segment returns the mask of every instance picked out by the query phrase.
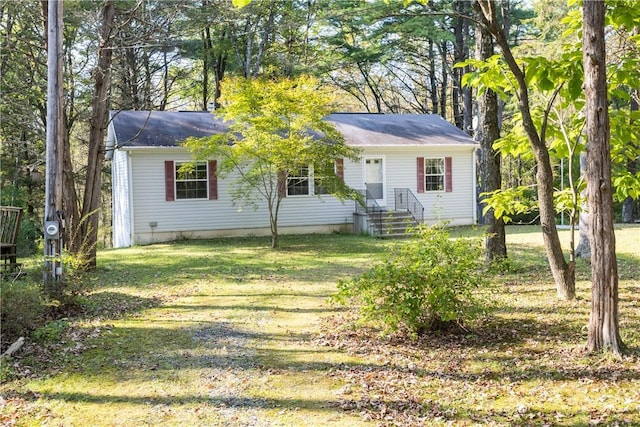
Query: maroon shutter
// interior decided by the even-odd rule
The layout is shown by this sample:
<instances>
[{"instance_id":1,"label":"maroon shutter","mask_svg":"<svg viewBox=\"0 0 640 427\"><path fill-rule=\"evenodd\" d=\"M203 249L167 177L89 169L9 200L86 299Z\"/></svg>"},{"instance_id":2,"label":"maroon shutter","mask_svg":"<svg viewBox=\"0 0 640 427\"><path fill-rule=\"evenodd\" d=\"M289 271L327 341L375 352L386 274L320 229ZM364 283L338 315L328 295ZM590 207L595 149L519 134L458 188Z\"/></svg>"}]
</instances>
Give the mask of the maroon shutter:
<instances>
[{"instance_id":1,"label":"maroon shutter","mask_svg":"<svg viewBox=\"0 0 640 427\"><path fill-rule=\"evenodd\" d=\"M208 180L209 200L217 200L218 196L217 179L217 160L210 160L208 163Z\"/></svg>"},{"instance_id":2,"label":"maroon shutter","mask_svg":"<svg viewBox=\"0 0 640 427\"><path fill-rule=\"evenodd\" d=\"M339 158L335 160L336 164L336 173L337 177L344 181L344 160L343 158Z\"/></svg>"},{"instance_id":3,"label":"maroon shutter","mask_svg":"<svg viewBox=\"0 0 640 427\"><path fill-rule=\"evenodd\" d=\"M287 176L285 172L281 170L278 174L278 184L277 182L278 195L281 199L282 198L286 197L287 193Z\"/></svg>"},{"instance_id":4,"label":"maroon shutter","mask_svg":"<svg viewBox=\"0 0 640 427\"><path fill-rule=\"evenodd\" d=\"M417 160L417 192L420 193L424 193L425 191L424 161L424 157L418 157Z\"/></svg>"},{"instance_id":5,"label":"maroon shutter","mask_svg":"<svg viewBox=\"0 0 640 427\"><path fill-rule=\"evenodd\" d=\"M175 170L174 161L169 160L164 162L165 176L165 201L175 201Z\"/></svg>"},{"instance_id":6,"label":"maroon shutter","mask_svg":"<svg viewBox=\"0 0 640 427\"><path fill-rule=\"evenodd\" d=\"M452 158L450 157L445 157L445 191L448 192L452 192Z\"/></svg>"}]
</instances>

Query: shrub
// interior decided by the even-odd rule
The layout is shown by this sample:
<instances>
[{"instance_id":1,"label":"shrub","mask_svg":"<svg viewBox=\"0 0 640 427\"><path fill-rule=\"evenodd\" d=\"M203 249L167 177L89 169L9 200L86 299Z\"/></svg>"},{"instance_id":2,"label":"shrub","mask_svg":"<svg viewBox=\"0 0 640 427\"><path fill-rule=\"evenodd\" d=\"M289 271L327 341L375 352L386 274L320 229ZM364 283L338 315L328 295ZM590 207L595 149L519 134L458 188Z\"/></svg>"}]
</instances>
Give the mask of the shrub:
<instances>
[{"instance_id":1,"label":"shrub","mask_svg":"<svg viewBox=\"0 0 640 427\"><path fill-rule=\"evenodd\" d=\"M53 320L38 328L33 332L32 336L34 341L42 343L57 343L62 340L63 335L70 325L70 321L66 318L61 319Z\"/></svg>"},{"instance_id":2,"label":"shrub","mask_svg":"<svg viewBox=\"0 0 640 427\"><path fill-rule=\"evenodd\" d=\"M475 318L486 311L486 300L476 292L487 285L482 269L483 262L481 256L482 248L481 239L450 239L447 230L441 227L422 227L418 230L418 238L395 246L385 261L360 276L350 280L338 282L339 292L334 299L343 304L352 301L359 303L361 319L365 321L380 321L387 332L403 328L414 336L430 330L443 330L455 325L462 326L465 321Z\"/></svg>"},{"instance_id":3,"label":"shrub","mask_svg":"<svg viewBox=\"0 0 640 427\"><path fill-rule=\"evenodd\" d=\"M34 255L38 249L38 245L42 238L42 232L33 219L23 216L17 238L16 246L17 248L17 255L20 257L26 257Z\"/></svg>"},{"instance_id":4,"label":"shrub","mask_svg":"<svg viewBox=\"0 0 640 427\"><path fill-rule=\"evenodd\" d=\"M2 341L1 346L3 351L14 341L19 337L28 335L31 331L35 330L43 321L44 316L47 310L44 299L42 295L40 285L23 280L16 282L7 280L0 281L0 328Z\"/></svg>"}]
</instances>

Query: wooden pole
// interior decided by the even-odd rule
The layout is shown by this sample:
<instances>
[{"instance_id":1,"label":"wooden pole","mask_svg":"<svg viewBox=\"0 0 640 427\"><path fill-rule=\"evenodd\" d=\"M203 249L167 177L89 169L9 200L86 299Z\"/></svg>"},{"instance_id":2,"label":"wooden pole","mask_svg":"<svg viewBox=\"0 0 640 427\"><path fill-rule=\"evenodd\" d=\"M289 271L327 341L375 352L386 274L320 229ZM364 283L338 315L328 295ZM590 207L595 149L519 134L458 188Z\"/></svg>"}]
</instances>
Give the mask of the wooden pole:
<instances>
[{"instance_id":1,"label":"wooden pole","mask_svg":"<svg viewBox=\"0 0 640 427\"><path fill-rule=\"evenodd\" d=\"M63 146L62 121L63 80L62 69L62 52L63 0L49 0L47 11L47 47L48 61L47 96L46 151L45 207L44 212L45 225L58 222L58 232L55 238L47 230L52 231L50 227L45 226L45 245L44 249L45 263L44 276L45 288L52 292L57 290L52 288L53 284L61 278L62 270L60 255L62 247L60 237L62 213L62 177L63 169L62 164L63 158L62 154Z\"/></svg>"}]
</instances>

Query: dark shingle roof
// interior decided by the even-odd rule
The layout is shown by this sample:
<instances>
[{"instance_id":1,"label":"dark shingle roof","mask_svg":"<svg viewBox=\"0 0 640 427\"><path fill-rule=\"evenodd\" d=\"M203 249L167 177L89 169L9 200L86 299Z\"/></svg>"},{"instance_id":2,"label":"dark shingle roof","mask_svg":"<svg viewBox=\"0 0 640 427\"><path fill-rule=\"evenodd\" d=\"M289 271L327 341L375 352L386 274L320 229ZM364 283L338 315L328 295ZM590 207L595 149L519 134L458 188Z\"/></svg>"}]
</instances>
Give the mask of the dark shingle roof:
<instances>
[{"instance_id":1,"label":"dark shingle roof","mask_svg":"<svg viewBox=\"0 0 640 427\"><path fill-rule=\"evenodd\" d=\"M327 118L345 137L348 144L352 146L403 146L436 145L475 145L476 143L465 133L437 115L405 114L335 113ZM202 137L228 131L228 126L220 119L209 112L125 111L114 111L112 115L112 123L115 134L115 142L118 146L141 147L174 147L189 137Z\"/></svg>"},{"instance_id":2,"label":"dark shingle roof","mask_svg":"<svg viewBox=\"0 0 640 427\"><path fill-rule=\"evenodd\" d=\"M210 112L137 111L122 111L112 111L112 124L118 146L151 147L173 147L190 137L202 137L224 132L228 130L227 126L222 120L217 118Z\"/></svg>"},{"instance_id":3,"label":"dark shingle roof","mask_svg":"<svg viewBox=\"0 0 640 427\"><path fill-rule=\"evenodd\" d=\"M458 128L446 121L438 115L432 114L428 115L422 114L382 114L340 113L331 114L328 118L345 137L350 146L401 146L424 145L459 145L476 144L471 137Z\"/></svg>"}]
</instances>

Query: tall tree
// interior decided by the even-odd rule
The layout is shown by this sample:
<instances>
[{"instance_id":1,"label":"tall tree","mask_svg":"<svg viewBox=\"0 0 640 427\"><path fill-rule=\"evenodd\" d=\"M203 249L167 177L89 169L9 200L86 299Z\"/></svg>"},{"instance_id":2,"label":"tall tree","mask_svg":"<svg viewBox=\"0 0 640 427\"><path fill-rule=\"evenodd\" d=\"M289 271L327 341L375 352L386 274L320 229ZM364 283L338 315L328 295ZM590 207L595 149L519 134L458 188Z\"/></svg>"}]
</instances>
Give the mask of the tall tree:
<instances>
[{"instance_id":1,"label":"tall tree","mask_svg":"<svg viewBox=\"0 0 640 427\"><path fill-rule=\"evenodd\" d=\"M605 10L606 6L604 1L584 1L583 6L583 44L584 86L586 101L587 169L587 195L589 211L589 238L591 249L592 294L587 347L590 351L607 350L619 355L624 347L619 332L618 293L618 279L615 246L611 168L610 128L607 89L605 42Z\"/></svg>"},{"instance_id":2,"label":"tall tree","mask_svg":"<svg viewBox=\"0 0 640 427\"><path fill-rule=\"evenodd\" d=\"M500 21L496 9L498 4L493 0L477 0L482 13L481 18L482 25L493 35L514 78L519 110L524 130L536 159L537 169L536 173L537 181L537 190L543 238L550 267L556 286L557 296L562 299L573 299L575 295L575 264L573 260L567 262L564 256L556 225L554 199L554 177L548 149L544 137L544 131L538 132L531 112L529 86L525 72L519 65L507 40L504 29Z\"/></svg>"},{"instance_id":3,"label":"tall tree","mask_svg":"<svg viewBox=\"0 0 640 427\"><path fill-rule=\"evenodd\" d=\"M481 148L479 152L481 157L480 164L480 185L481 193L489 193L501 189L501 155L493 146L494 142L500 137L500 132L498 120L498 98L496 93L490 89L484 88L477 96L477 115L478 123L475 138L480 142ZM486 250L486 261L490 262L506 258L507 254L505 228L504 219L496 216L493 208L489 208L483 215L483 222L487 227ZM476 25L475 35L476 47L476 58L481 61L485 61L494 54L494 47L492 37L488 30L481 25ZM481 19L482 10L478 2L473 2L474 13Z\"/></svg>"},{"instance_id":4,"label":"tall tree","mask_svg":"<svg viewBox=\"0 0 640 427\"><path fill-rule=\"evenodd\" d=\"M101 18L97 59L96 65L93 71L93 88L91 104L91 115L89 121L89 143L87 157L87 165L82 202L67 199L73 190L75 195L75 189L69 188L65 191L67 195L65 210L67 216L77 222L69 224L71 240L68 247L71 252L83 257L86 267L95 267L96 259L102 184L102 169L104 158L104 142L108 120L110 76L113 51L112 46L116 7L114 0L105 0L101 8Z\"/></svg>"},{"instance_id":5,"label":"tall tree","mask_svg":"<svg viewBox=\"0 0 640 427\"><path fill-rule=\"evenodd\" d=\"M180 21L183 17L183 10L188 6L180 2L161 0L150 2L136 0L129 9L120 8L119 15L127 18L120 21L112 36L114 40L110 42L113 46L112 72L113 77L110 91L113 105L118 109L163 110L167 108L176 79L184 78L182 68L177 64L180 58L177 46L183 28Z\"/></svg>"},{"instance_id":6,"label":"tall tree","mask_svg":"<svg viewBox=\"0 0 640 427\"><path fill-rule=\"evenodd\" d=\"M37 7L25 7L21 2L3 2L0 6L0 28L2 35L0 42L0 137L0 165L0 204L25 207L26 217L38 224L42 223L42 201L44 197L44 147L46 120L46 103L47 59L41 10Z\"/></svg>"},{"instance_id":7,"label":"tall tree","mask_svg":"<svg viewBox=\"0 0 640 427\"><path fill-rule=\"evenodd\" d=\"M467 70L463 67L457 67L453 69L453 79L452 102L454 121L457 127L467 132L471 131L472 125L472 109L471 88L462 84L462 77ZM456 0L454 5L455 15L456 15L454 29L455 40L454 55L454 63L459 63L465 61L469 56L469 10L468 12L469 2L465 0Z\"/></svg>"}]
</instances>

